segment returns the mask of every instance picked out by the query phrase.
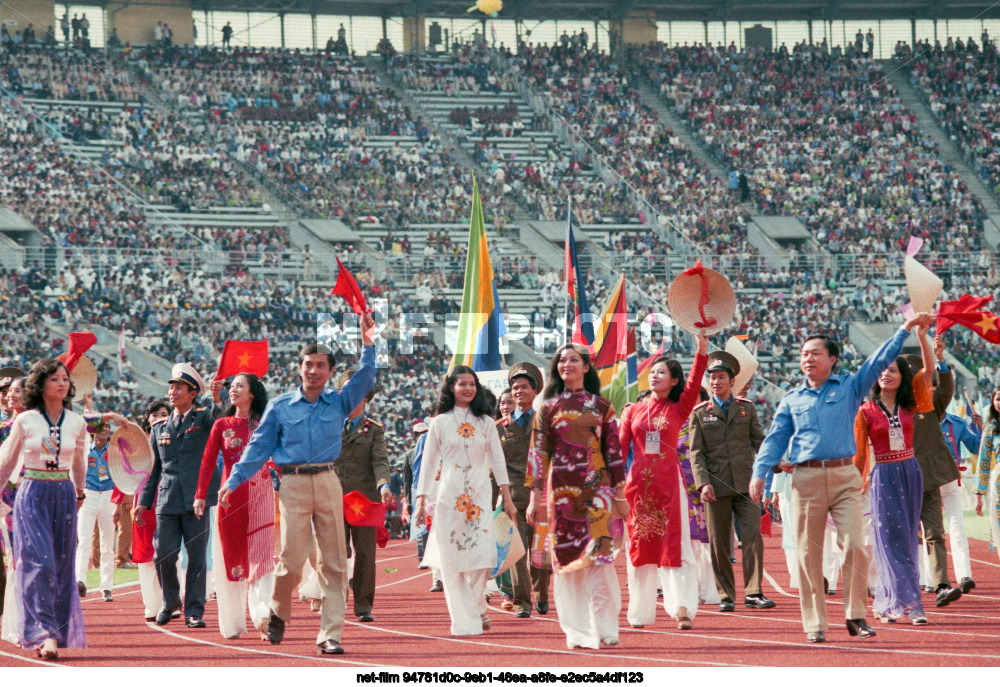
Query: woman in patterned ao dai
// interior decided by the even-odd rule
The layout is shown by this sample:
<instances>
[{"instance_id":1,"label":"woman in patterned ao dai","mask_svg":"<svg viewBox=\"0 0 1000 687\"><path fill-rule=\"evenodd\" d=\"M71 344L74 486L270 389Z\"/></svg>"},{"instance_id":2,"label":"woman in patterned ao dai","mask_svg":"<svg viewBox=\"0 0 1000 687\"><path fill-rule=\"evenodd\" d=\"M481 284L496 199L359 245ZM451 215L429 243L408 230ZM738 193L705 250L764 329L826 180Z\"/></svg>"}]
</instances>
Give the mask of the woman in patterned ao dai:
<instances>
[{"instance_id":1,"label":"woman in patterned ao dai","mask_svg":"<svg viewBox=\"0 0 1000 687\"><path fill-rule=\"evenodd\" d=\"M235 490L229 498L229 505L215 508L219 535L212 537L213 556L220 634L231 639L247 633L246 614L248 605L251 620L262 639L266 639L273 579L274 522L275 514L270 468L265 464L250 479ZM203 456L194 505L195 514L200 518L205 512L207 491L221 450L223 458L222 484L228 479L233 467L240 459L267 406L267 391L259 379L253 374L237 374L229 387L230 406L212 428ZM222 380L217 379L210 384L214 396L221 390Z\"/></svg>"},{"instance_id":2,"label":"woman in patterned ao dai","mask_svg":"<svg viewBox=\"0 0 1000 687\"><path fill-rule=\"evenodd\" d=\"M557 349L551 363L542 408L536 413L526 474L526 486L532 490L525 520L533 527L539 520L539 509L547 510L548 542L554 576L554 597L559 620L570 648L592 648L619 644L618 616L621 608L621 591L614 564L621 543L626 506L623 494L625 477L614 406L600 395L600 381L585 347L570 344ZM543 485L546 496L542 502Z\"/></svg>"},{"instance_id":3,"label":"woman in patterned ao dai","mask_svg":"<svg viewBox=\"0 0 1000 687\"><path fill-rule=\"evenodd\" d=\"M492 471L502 497L504 512L515 522L516 510L509 494L509 480L501 443L487 400L486 391L471 368L457 365L443 381L437 406L437 415L431 420L425 445L415 515L418 522L426 518L430 530L427 547L422 563L440 571L453 635L480 634L492 626L486 611L485 588L489 572L496 567L498 558L493 516L492 487L488 472Z\"/></svg>"},{"instance_id":4,"label":"woman in patterned ao dai","mask_svg":"<svg viewBox=\"0 0 1000 687\"><path fill-rule=\"evenodd\" d=\"M620 432L622 451L632 448L634 457L625 490L630 510L628 521L629 546L628 573L629 599L628 620L633 627L641 627L655 621L657 585L662 586L664 607L668 614L677 619L679 629L688 630L696 614L699 597L697 562L691 543L688 496L677 452L678 434L699 399L699 391L707 363L707 336L697 336L697 355L685 384L680 364L665 355L657 359L650 370L650 396L643 401L630 406L623 415Z\"/></svg>"}]
</instances>

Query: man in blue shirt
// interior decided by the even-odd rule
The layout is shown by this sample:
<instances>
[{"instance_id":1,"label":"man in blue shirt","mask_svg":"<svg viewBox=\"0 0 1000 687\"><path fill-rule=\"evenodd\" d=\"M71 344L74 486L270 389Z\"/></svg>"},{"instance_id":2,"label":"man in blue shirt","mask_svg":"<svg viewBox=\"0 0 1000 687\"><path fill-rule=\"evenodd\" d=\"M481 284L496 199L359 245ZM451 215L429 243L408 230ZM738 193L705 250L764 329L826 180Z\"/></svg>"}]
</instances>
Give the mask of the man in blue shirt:
<instances>
[{"instance_id":1,"label":"man in blue shirt","mask_svg":"<svg viewBox=\"0 0 1000 687\"><path fill-rule=\"evenodd\" d=\"M76 559L76 569L80 596L86 595L86 579L96 521L100 540L100 587L105 601L112 601L113 574L114 570L115 505L110 501L114 487L108 468L107 459L107 446L110 436L110 428L106 423L94 434L94 442L88 454L85 491L85 498L78 514L78 543Z\"/></svg>"},{"instance_id":2,"label":"man in blue shirt","mask_svg":"<svg viewBox=\"0 0 1000 687\"><path fill-rule=\"evenodd\" d=\"M317 563L322 600L321 623L317 641L319 654L344 654L339 641L343 630L347 584L346 546L344 532L342 488L332 466L340 454L345 419L373 388L376 372L376 356L372 341L373 319L368 313L362 322L364 348L360 368L339 392L326 388L336 363L332 350L322 345L308 344L300 351L299 362L301 385L297 390L279 395L270 401L240 460L233 468L231 475L219 493L219 504L225 506L232 491L253 475L271 458L282 474L279 498L282 549L275 570L267 637L273 645L282 642L286 622L290 619L292 594L299 584L303 566L312 549L313 532L319 553Z\"/></svg>"},{"instance_id":3,"label":"man in blue shirt","mask_svg":"<svg viewBox=\"0 0 1000 687\"><path fill-rule=\"evenodd\" d=\"M799 569L800 603L804 628L809 642L824 642L827 625L822 567L823 542L827 513L831 514L838 531L838 543L845 552L844 581L846 625L850 634L867 638L876 634L864 619L866 613L868 557L862 542L863 484L860 473L853 464L856 447L853 432L855 418L861 403L882 371L897 358L911 328L930 325L930 314L922 313L911 318L853 374L834 374L840 351L838 344L827 336L810 336L800 350L800 367L806 379L803 384L790 390L780 402L770 429L757 455L750 484L750 495L756 503L762 499L767 471L781 464L783 470L792 474L792 507L796 515L796 550ZM781 461L788 452L789 462Z\"/></svg>"},{"instance_id":4,"label":"man in blue shirt","mask_svg":"<svg viewBox=\"0 0 1000 687\"><path fill-rule=\"evenodd\" d=\"M948 540L951 551L954 570L963 594L969 593L975 586L972 576L968 542L964 529L964 500L959 478L939 487L949 534ZM979 414L973 413L971 425L962 418L947 412L941 424L944 441L962 471L959 445L963 445L974 456L978 455L982 433L983 423L982 418Z\"/></svg>"}]
</instances>

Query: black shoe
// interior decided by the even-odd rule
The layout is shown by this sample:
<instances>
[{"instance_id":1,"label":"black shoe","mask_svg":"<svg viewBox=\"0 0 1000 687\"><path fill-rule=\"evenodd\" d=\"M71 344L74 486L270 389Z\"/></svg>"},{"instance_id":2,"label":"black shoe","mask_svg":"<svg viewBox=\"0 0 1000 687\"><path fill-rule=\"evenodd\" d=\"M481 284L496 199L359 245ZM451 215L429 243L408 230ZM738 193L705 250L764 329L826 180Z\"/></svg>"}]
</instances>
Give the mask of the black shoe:
<instances>
[{"instance_id":1,"label":"black shoe","mask_svg":"<svg viewBox=\"0 0 1000 687\"><path fill-rule=\"evenodd\" d=\"M960 583L960 587L963 594L967 594L977 586L971 577L966 577L961 579Z\"/></svg>"},{"instance_id":2,"label":"black shoe","mask_svg":"<svg viewBox=\"0 0 1000 687\"><path fill-rule=\"evenodd\" d=\"M525 618L529 618L531 614L530 610L526 609L522 609L517 612L515 617L523 619Z\"/></svg>"},{"instance_id":3,"label":"black shoe","mask_svg":"<svg viewBox=\"0 0 1000 687\"><path fill-rule=\"evenodd\" d=\"M113 596L111 590L105 590L102 591L103 596L103 600L106 602L112 602L113 600Z\"/></svg>"},{"instance_id":4,"label":"black shoe","mask_svg":"<svg viewBox=\"0 0 1000 687\"><path fill-rule=\"evenodd\" d=\"M937 590L936 603L936 607L944 607L961 598L962 594L962 590L957 587L952 587L942 586Z\"/></svg>"},{"instance_id":5,"label":"black shoe","mask_svg":"<svg viewBox=\"0 0 1000 687\"><path fill-rule=\"evenodd\" d=\"M182 604L178 602L170 609L161 609L157 614L155 620L156 624L162 626L170 622L171 619L175 617L174 613L179 613Z\"/></svg>"},{"instance_id":6,"label":"black shoe","mask_svg":"<svg viewBox=\"0 0 1000 687\"><path fill-rule=\"evenodd\" d=\"M332 639L328 639L318 644L318 654L344 654L344 650L340 643Z\"/></svg>"},{"instance_id":7,"label":"black shoe","mask_svg":"<svg viewBox=\"0 0 1000 687\"><path fill-rule=\"evenodd\" d=\"M282 641L285 630L285 621L276 615L273 610L270 613L267 631L268 639L271 644L277 645Z\"/></svg>"},{"instance_id":8,"label":"black shoe","mask_svg":"<svg viewBox=\"0 0 1000 687\"><path fill-rule=\"evenodd\" d=\"M187 628L198 629L206 627L206 623L201 618L192 616L185 619L185 624Z\"/></svg>"},{"instance_id":9,"label":"black shoe","mask_svg":"<svg viewBox=\"0 0 1000 687\"><path fill-rule=\"evenodd\" d=\"M537 602L535 605L536 611L541 615L546 615L549 610L549 606L548 602Z\"/></svg>"},{"instance_id":10,"label":"black shoe","mask_svg":"<svg viewBox=\"0 0 1000 687\"><path fill-rule=\"evenodd\" d=\"M869 638L876 635L876 631L863 619L851 620L846 620L846 626L848 631L851 636L858 636L863 639Z\"/></svg>"},{"instance_id":11,"label":"black shoe","mask_svg":"<svg viewBox=\"0 0 1000 687\"><path fill-rule=\"evenodd\" d=\"M373 622L373 615L369 612L363 612L356 615L359 622Z\"/></svg>"},{"instance_id":12,"label":"black shoe","mask_svg":"<svg viewBox=\"0 0 1000 687\"><path fill-rule=\"evenodd\" d=\"M745 607L751 609L769 609L775 607L776 603L772 600L768 599L761 594L750 596L745 596Z\"/></svg>"},{"instance_id":13,"label":"black shoe","mask_svg":"<svg viewBox=\"0 0 1000 687\"><path fill-rule=\"evenodd\" d=\"M727 599L723 599L719 604L718 608L720 612L735 612L735 605L733 601Z\"/></svg>"},{"instance_id":14,"label":"black shoe","mask_svg":"<svg viewBox=\"0 0 1000 687\"><path fill-rule=\"evenodd\" d=\"M823 631L818 631L814 632L807 633L807 641L811 643L825 643L825 635Z\"/></svg>"},{"instance_id":15,"label":"black shoe","mask_svg":"<svg viewBox=\"0 0 1000 687\"><path fill-rule=\"evenodd\" d=\"M443 592L443 585L441 580L435 581L430 589L430 592Z\"/></svg>"},{"instance_id":16,"label":"black shoe","mask_svg":"<svg viewBox=\"0 0 1000 687\"><path fill-rule=\"evenodd\" d=\"M657 592L657 599L661 599L663 598L663 594L662 589L658 589Z\"/></svg>"},{"instance_id":17,"label":"black shoe","mask_svg":"<svg viewBox=\"0 0 1000 687\"><path fill-rule=\"evenodd\" d=\"M85 582L79 581L78 580L77 587L80 598L84 598L87 593L87 587Z\"/></svg>"}]
</instances>

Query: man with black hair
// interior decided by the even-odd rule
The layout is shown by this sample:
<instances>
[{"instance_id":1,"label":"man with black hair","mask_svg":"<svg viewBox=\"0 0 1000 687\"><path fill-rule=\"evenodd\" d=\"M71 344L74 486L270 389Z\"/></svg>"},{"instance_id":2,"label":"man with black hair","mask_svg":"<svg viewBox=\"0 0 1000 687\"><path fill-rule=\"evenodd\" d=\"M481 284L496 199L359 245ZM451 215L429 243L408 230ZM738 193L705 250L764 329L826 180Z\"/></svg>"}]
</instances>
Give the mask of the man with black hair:
<instances>
[{"instance_id":1,"label":"man with black hair","mask_svg":"<svg viewBox=\"0 0 1000 687\"><path fill-rule=\"evenodd\" d=\"M367 499L388 505L392 498L389 482L390 474L383 424L365 415L365 406L375 396L372 389L351 412L344 424L341 453L334 465L335 471L341 482L343 494L359 490ZM376 526L356 526L345 522L345 542L349 553L353 545L355 559L353 574L349 584L354 597L353 611L360 622L373 622L371 614L375 592L376 570ZM354 373L349 371L342 374L338 380L338 388L343 389Z\"/></svg>"},{"instance_id":2,"label":"man with black hair","mask_svg":"<svg viewBox=\"0 0 1000 687\"><path fill-rule=\"evenodd\" d=\"M838 532L838 543L846 554L843 568L846 627L851 635L867 638L876 634L866 621L868 556L862 541L863 481L852 461L857 449L853 429L859 407L878 377L897 357L912 327L930 325L931 315L922 313L912 317L854 373L834 373L840 351L838 344L828 336L818 335L808 337L800 349L800 366L805 378L803 384L790 390L780 402L770 429L757 455L749 492L755 503L762 499L767 471L777 467L792 474L792 507L795 513L796 539L802 620L808 642L824 642L827 623L822 569L823 543L827 514L832 516ZM787 451L789 460L782 461Z\"/></svg>"},{"instance_id":3,"label":"man with black hair","mask_svg":"<svg viewBox=\"0 0 1000 687\"><path fill-rule=\"evenodd\" d=\"M509 476L511 497L517 512L517 528L525 547L525 552L529 552L534 533L534 528L527 524L525 513L530 501L530 490L524 487L533 418L533 403L542 386L542 374L535 365L525 362L517 362L509 369L508 378L513 398L517 406L509 418L502 418L496 422ZM531 616L532 597L532 578L529 573L528 559L531 553L526 553L511 570L513 600L517 618L527 618ZM536 580L542 587L536 589L539 613L544 614L548 611L547 593L548 573L535 568L536 575L543 575L545 580ZM493 491L493 504L497 503L499 492L495 477L491 475Z\"/></svg>"},{"instance_id":4,"label":"man with black hair","mask_svg":"<svg viewBox=\"0 0 1000 687\"><path fill-rule=\"evenodd\" d=\"M734 514L741 534L745 607L752 609L767 609L775 606L775 602L764 597L761 587L763 572L763 542L760 532L760 509L747 495L756 450L760 448L764 435L754 404L747 399L732 395L732 382L741 369L736 357L722 350L709 354L706 372L713 398L695 407L691 419L691 440L689 457L696 487L700 490L705 509L712 565L720 598L719 611L732 613L735 609L736 590L731 555L733 518Z\"/></svg>"},{"instance_id":5,"label":"man with black hair","mask_svg":"<svg viewBox=\"0 0 1000 687\"><path fill-rule=\"evenodd\" d=\"M269 401L264 413L245 450L219 494L219 505L227 506L231 492L258 471L270 457L281 471L282 477L279 493L280 529L282 548L275 570L267 639L273 644L280 644L291 615L292 594L299 584L303 567L313 548L313 533L318 551L317 566L321 591L321 617L317 645L320 654L344 654L340 641L343 628L347 586L347 562L344 532L342 487L333 467L340 454L345 420L375 385L376 358L373 342L374 319L367 313L361 323L363 346L360 368L339 392L327 388L335 363L333 352L325 346L314 343L304 346L299 353L300 386Z\"/></svg>"}]
</instances>

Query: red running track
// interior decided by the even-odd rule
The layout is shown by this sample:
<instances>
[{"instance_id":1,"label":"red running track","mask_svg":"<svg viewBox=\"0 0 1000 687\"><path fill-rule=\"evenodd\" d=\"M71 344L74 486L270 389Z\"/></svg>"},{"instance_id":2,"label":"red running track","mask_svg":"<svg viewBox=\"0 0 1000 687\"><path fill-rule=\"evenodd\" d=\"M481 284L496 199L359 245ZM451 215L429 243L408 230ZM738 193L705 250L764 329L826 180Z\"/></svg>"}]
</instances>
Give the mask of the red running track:
<instances>
[{"instance_id":1,"label":"red running track","mask_svg":"<svg viewBox=\"0 0 1000 687\"><path fill-rule=\"evenodd\" d=\"M553 608L547 615L521 619L499 609L496 599L490 607L494 627L482 636L452 637L443 594L429 592L430 573L418 570L414 544L396 541L379 551L378 582L373 623L357 623L350 615L341 640L347 653L340 657L317 656L314 643L319 620L306 604L296 604L282 645L273 646L255 636L230 641L219 636L213 601L206 610L207 629L189 630L177 619L163 628L144 623L138 586L116 589L114 603L105 603L93 592L83 602L89 649L62 650L57 665L139 667L152 666L175 667L313 667L329 665L367 669L377 667L582 667L871 666L1000 666L1000 561L984 541L969 540L977 589L944 609L935 608L932 595L925 595L928 626L874 624L879 636L864 641L849 637L842 623L843 606L840 593L827 597L830 626L825 644L807 644L801 626L797 597L788 591L788 576L780 546L779 526L773 539L765 539L765 593L779 604L773 610L749 611L737 604L737 613L719 614L714 605L701 605L692 631L681 632L660 607L656 623L640 630L629 629L625 614L627 599L623 558L617 561L623 589L621 647L568 651ZM46 665L31 653L6 643L0 644L0 667Z\"/></svg>"}]
</instances>

